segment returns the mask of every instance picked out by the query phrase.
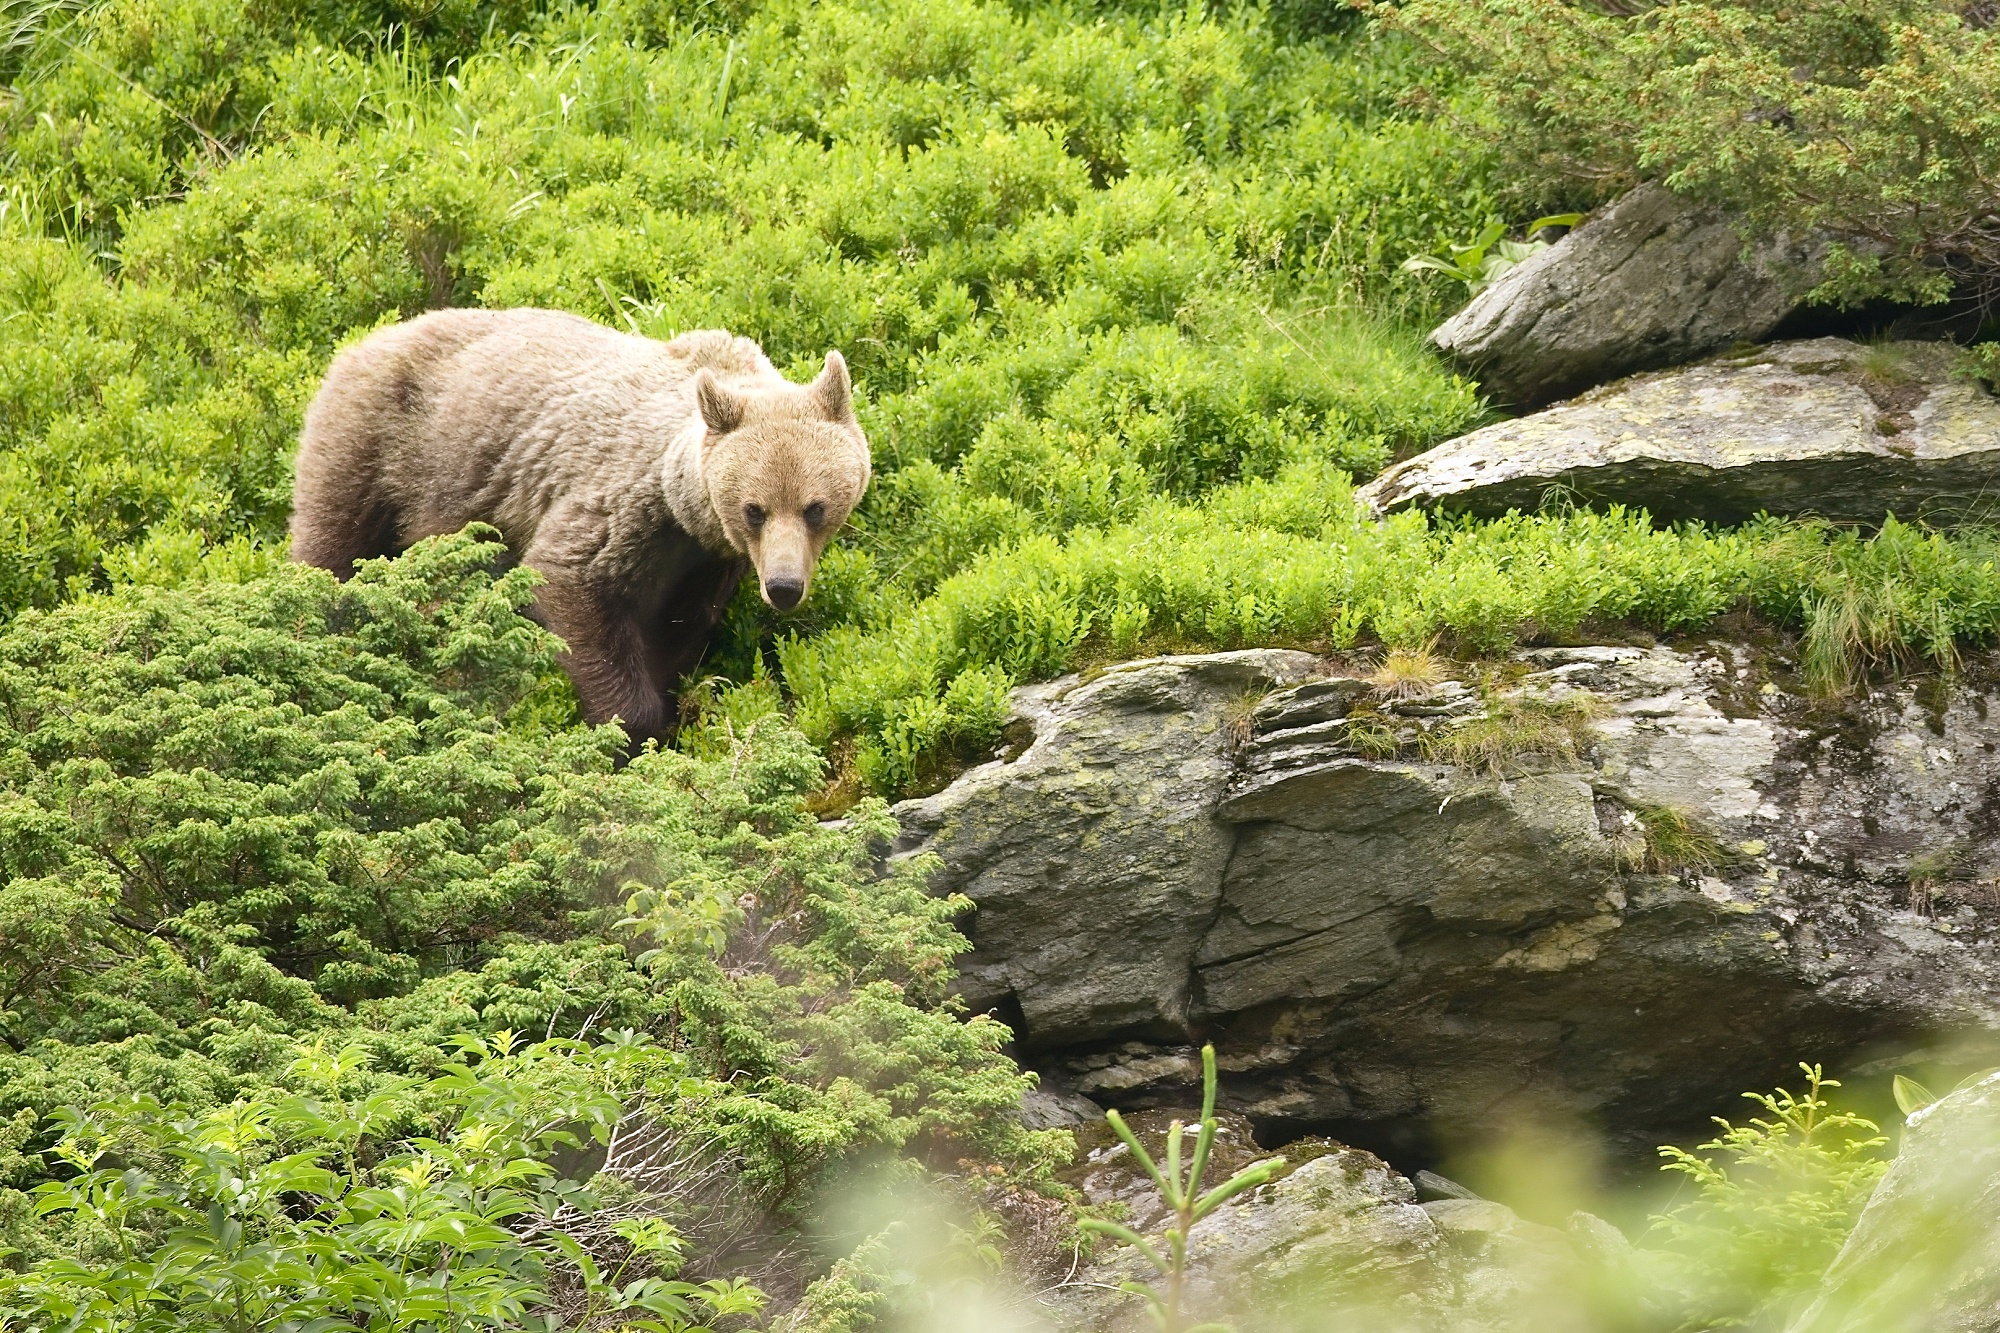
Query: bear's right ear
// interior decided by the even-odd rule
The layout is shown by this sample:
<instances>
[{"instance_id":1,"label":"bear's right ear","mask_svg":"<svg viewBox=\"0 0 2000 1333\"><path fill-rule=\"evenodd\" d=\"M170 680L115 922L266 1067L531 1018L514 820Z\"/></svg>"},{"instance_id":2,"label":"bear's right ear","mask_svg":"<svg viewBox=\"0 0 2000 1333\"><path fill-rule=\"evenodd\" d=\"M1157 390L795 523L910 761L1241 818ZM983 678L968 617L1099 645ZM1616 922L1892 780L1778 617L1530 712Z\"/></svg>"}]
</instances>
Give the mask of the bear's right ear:
<instances>
[{"instance_id":1,"label":"bear's right ear","mask_svg":"<svg viewBox=\"0 0 2000 1333\"><path fill-rule=\"evenodd\" d=\"M701 368L694 377L694 392L701 415L711 438L725 434L739 426L743 417L743 403L720 384L707 368Z\"/></svg>"},{"instance_id":2,"label":"bear's right ear","mask_svg":"<svg viewBox=\"0 0 2000 1333\"><path fill-rule=\"evenodd\" d=\"M822 372L809 387L809 393L814 397L824 418L834 422L847 422L853 419L851 383L847 366L841 354L837 351L828 351Z\"/></svg>"}]
</instances>

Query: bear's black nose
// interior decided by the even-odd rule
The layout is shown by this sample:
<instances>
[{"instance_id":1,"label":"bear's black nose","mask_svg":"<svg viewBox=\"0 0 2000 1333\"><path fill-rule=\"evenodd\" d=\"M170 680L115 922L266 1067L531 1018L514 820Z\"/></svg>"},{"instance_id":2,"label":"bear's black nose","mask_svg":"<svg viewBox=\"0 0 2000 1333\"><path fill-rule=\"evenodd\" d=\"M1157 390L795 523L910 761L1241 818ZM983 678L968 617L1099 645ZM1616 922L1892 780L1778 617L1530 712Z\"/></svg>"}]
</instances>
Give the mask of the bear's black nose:
<instances>
[{"instance_id":1,"label":"bear's black nose","mask_svg":"<svg viewBox=\"0 0 2000 1333\"><path fill-rule=\"evenodd\" d=\"M803 598L805 586L801 581L790 579L772 579L765 581L763 586L766 598L773 606L782 611L788 611L796 607Z\"/></svg>"}]
</instances>

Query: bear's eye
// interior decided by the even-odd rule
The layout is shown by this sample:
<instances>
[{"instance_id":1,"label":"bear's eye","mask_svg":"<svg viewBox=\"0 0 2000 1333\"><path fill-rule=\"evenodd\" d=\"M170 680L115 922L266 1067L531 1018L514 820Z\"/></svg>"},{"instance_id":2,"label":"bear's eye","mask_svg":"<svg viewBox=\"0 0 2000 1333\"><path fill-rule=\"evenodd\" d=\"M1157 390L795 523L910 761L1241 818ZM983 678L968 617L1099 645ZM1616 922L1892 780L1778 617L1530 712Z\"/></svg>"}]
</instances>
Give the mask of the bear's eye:
<instances>
[{"instance_id":1,"label":"bear's eye","mask_svg":"<svg viewBox=\"0 0 2000 1333\"><path fill-rule=\"evenodd\" d=\"M744 516L747 524L753 530L761 529L766 519L766 512L761 506L754 504L749 504L744 507Z\"/></svg>"},{"instance_id":2,"label":"bear's eye","mask_svg":"<svg viewBox=\"0 0 2000 1333\"><path fill-rule=\"evenodd\" d=\"M826 514L826 508L824 502L814 501L806 506L803 512L803 516L808 526L816 529L823 524Z\"/></svg>"}]
</instances>

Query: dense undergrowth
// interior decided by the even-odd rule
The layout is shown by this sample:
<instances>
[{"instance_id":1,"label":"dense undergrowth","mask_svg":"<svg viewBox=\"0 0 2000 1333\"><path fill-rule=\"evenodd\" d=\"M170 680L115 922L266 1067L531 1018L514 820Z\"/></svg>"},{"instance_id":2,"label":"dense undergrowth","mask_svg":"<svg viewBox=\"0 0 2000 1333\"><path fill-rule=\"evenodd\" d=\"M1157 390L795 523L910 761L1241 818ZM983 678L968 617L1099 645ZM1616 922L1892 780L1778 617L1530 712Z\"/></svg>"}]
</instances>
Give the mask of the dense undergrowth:
<instances>
[{"instance_id":1,"label":"dense undergrowth","mask_svg":"<svg viewBox=\"0 0 2000 1333\"><path fill-rule=\"evenodd\" d=\"M547 1231L570 1194L534 1190L539 1169L563 1136L641 1116L683 1171L644 1199L649 1215L754 1273L832 1172L896 1153L947 1166L970 1161L1031 1185L1063 1149L1062 1136L1028 1132L1012 1114L1023 1087L997 1022L958 1015L944 999L963 901L928 896L922 865L879 878L869 848L890 828L878 803L832 829L801 810L824 761L779 714L739 715L703 756L656 751L618 768L619 733L545 722L556 641L518 614L530 582L489 572L499 547L455 536L342 583L294 566L249 583L143 590L21 616L0 636L0 1007L1 1241L19 1262L129 1259L126 1230L168 1241L193 1224L195 1252L154 1255L174 1280L145 1287L166 1328L239 1327L197 1322L179 1286L204 1282L201 1256L248 1265L236 1280L270 1300L366 1302L366 1265L387 1264L417 1286L499 1264L495 1300L582 1279ZM30 1326L97 1282L58 1268L0 1296ZM110 1203L67 1203L79 1181L19 1192L107 1155L153 1174L145 1190L110 1169ZM211 1178L221 1150L306 1173L234 1195ZM364 1190L392 1188L391 1168L416 1170L396 1208L445 1220L365 1227ZM580 1042L580 1055L510 1073L508 1044ZM279 1244L263 1233L296 1223L340 1250L341 1288L304 1238ZM548 1110L557 1095L611 1100L610 1113ZM44 1159L36 1155L81 1133L92 1147ZM486 1239L451 1236L470 1208ZM494 1086L454 1101L467 1078ZM663 1274L644 1258L631 1280Z\"/></svg>"},{"instance_id":2,"label":"dense undergrowth","mask_svg":"<svg viewBox=\"0 0 2000 1333\"><path fill-rule=\"evenodd\" d=\"M1807 670L1829 691L1896 657L1945 666L2000 627L1993 543L1890 523L1872 537L1794 523L1661 530L1636 513L1555 512L1483 524L1360 518L1352 480L1485 419L1475 386L1444 371L1417 337L1452 292L1398 263L1458 239L1504 207L1499 149L1404 101L1462 106L1469 93L1397 40L1320 7L1067 6L974 0L613 0L584 4L30 0L0 7L0 1129L0 1244L12 1249L0 1317L26 1327L476 1327L480 1320L695 1319L743 1293L686 1284L747 1274L785 1301L848 1246L800 1226L827 1183L933 1163L1025 1200L1065 1145L1020 1127L1006 1029L946 1001L960 902L926 897L916 864L879 878L871 854L889 821L872 798L821 826L827 779L887 796L923 787L995 739L1011 684L1122 655L1255 644L1445 646L1468 655L1606 629L1688 630L1742 605L1807 633ZM371 327L445 304L551 304L651 334L726 324L798 372L839 346L856 373L878 481L796 618L739 599L710 662L723 681L671 750L616 766L621 737L577 726L548 638L514 613L531 592L475 535L442 541L341 585L281 559L296 424L330 355ZM829 1328L864 1328L886 1279L850 1262L805 1300ZM591 1132L647 1148L586 1191ZM483 1304L438 1321L439 1280Z\"/></svg>"}]
</instances>

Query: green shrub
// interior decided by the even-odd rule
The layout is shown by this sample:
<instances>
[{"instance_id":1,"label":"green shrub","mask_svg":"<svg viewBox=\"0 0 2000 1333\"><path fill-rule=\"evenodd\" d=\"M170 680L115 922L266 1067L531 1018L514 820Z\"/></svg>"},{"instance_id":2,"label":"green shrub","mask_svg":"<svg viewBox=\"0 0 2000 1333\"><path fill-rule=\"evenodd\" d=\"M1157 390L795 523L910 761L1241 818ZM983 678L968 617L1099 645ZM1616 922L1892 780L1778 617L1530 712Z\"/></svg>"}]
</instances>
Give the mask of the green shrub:
<instances>
[{"instance_id":1,"label":"green shrub","mask_svg":"<svg viewBox=\"0 0 2000 1333\"><path fill-rule=\"evenodd\" d=\"M1823 1272L1839 1250L1887 1166L1881 1151L1887 1142L1874 1122L1834 1107L1824 1093L1842 1085L1823 1076L1819 1065L1800 1065L1808 1080L1803 1092L1744 1093L1766 1113L1740 1126L1716 1116L1721 1133L1692 1152L1670 1146L1660 1148L1665 1170L1687 1177L1696 1193L1654 1219L1678 1259L1677 1278L1696 1314L1693 1327L1785 1327L1800 1302L1816 1294Z\"/></svg>"},{"instance_id":2,"label":"green shrub","mask_svg":"<svg viewBox=\"0 0 2000 1333\"><path fill-rule=\"evenodd\" d=\"M433 1238L389 1254L350 1235L350 1204L389 1182L391 1138L361 1167L322 1161L337 1143L298 1123L321 1055L340 1052L343 1096L399 1099L410 1082L448 1074L462 1041L512 1031L576 1040L625 1028L655 1035L663 1053L618 1088L619 1103L720 1156L747 1210L790 1228L834 1173L900 1153L943 1166L983 1162L1032 1185L1065 1150L1065 1135L1027 1131L1014 1113L1026 1082L1001 1051L1011 1034L991 1018L966 1018L947 996L965 899L927 894L923 862L878 875L872 850L895 832L879 802L863 803L842 826L821 826L801 801L822 780L823 760L764 696L738 690L689 732L690 752L650 750L619 768L620 733L575 725L547 706L557 642L518 613L534 576L492 573L502 549L477 529L365 567L351 582L290 565L247 582L126 590L19 617L0 634L0 1065L1 1186L86 1188L63 1158L37 1159L78 1116L114 1119L172 1174L190 1142L238 1126L289 1123L258 1168L311 1165L313 1208L181 1244L168 1233L204 1208L185 1173L118 1206L135 1210L116 1224L166 1246L113 1258L99 1223L38 1230L22 1196L0 1187L0 1242L22 1251L22 1299L45 1302L94 1283L151 1282L170 1312L221 1245L263 1302L359 1299L330 1287L301 1291L286 1254L327 1249L341 1265L405 1264L411 1302L438 1261ZM453 1251L501 1305L537 1288L550 1243ZM432 1205L450 1215L458 1187L439 1177Z\"/></svg>"},{"instance_id":3,"label":"green shrub","mask_svg":"<svg viewBox=\"0 0 2000 1333\"><path fill-rule=\"evenodd\" d=\"M549 638L515 612L531 594L530 574L488 575L497 546L456 539L402 561L377 563L348 583L296 566L249 584L205 583L184 592L145 590L20 617L0 637L0 750L9 760L0 796L16 834L5 840L6 895L49 895L65 905L67 951L86 972L104 968L106 933L172 936L183 924L226 950L228 941L254 939L259 954L338 1004L410 985L428 960L477 957L485 942L512 931L557 938L572 932L569 914L605 906L616 887L566 846L588 829L609 847L620 836L602 797L611 757L604 737L584 731L535 736L508 731L498 719L554 667ZM148 1026L132 1004L104 1014L56 989L30 1030L65 1040L118 1040ZM148 994L147 966L131 955L130 997Z\"/></svg>"},{"instance_id":4,"label":"green shrub","mask_svg":"<svg viewBox=\"0 0 2000 1333\"><path fill-rule=\"evenodd\" d=\"M1878 296L1939 302L1961 281L1989 296L2000 282L2000 236L1992 226L2000 137L2000 38L1958 0L1731 0L1727 3L1602 6L1562 0L1406 0L1372 7L1396 31L1411 35L1465 79L1455 106L1531 192L1599 197L1648 177L1739 210L1766 233L1824 228L1839 238L1815 297L1845 305Z\"/></svg>"},{"instance_id":5,"label":"green shrub","mask_svg":"<svg viewBox=\"0 0 2000 1333\"><path fill-rule=\"evenodd\" d=\"M35 1190L35 1213L48 1224L112 1246L97 1262L54 1260L0 1276L0 1313L22 1326L234 1333L285 1327L557 1328L623 1313L673 1331L706 1329L711 1318L755 1312L762 1294L736 1281L677 1281L679 1238L666 1222L622 1223L623 1255L603 1267L563 1226L596 1210L597 1200L580 1182L562 1179L547 1159L585 1133L603 1142L623 1112L621 1095L641 1078L635 1065L671 1063L670 1057L627 1041L592 1048L552 1041L518 1050L505 1039L467 1042L463 1060L438 1079L395 1079L358 1095L343 1095L339 1075L357 1067L352 1055L300 1058L291 1071L315 1088L303 1095L261 1095L199 1113L140 1097L64 1112L54 1154L65 1172Z\"/></svg>"}]
</instances>

